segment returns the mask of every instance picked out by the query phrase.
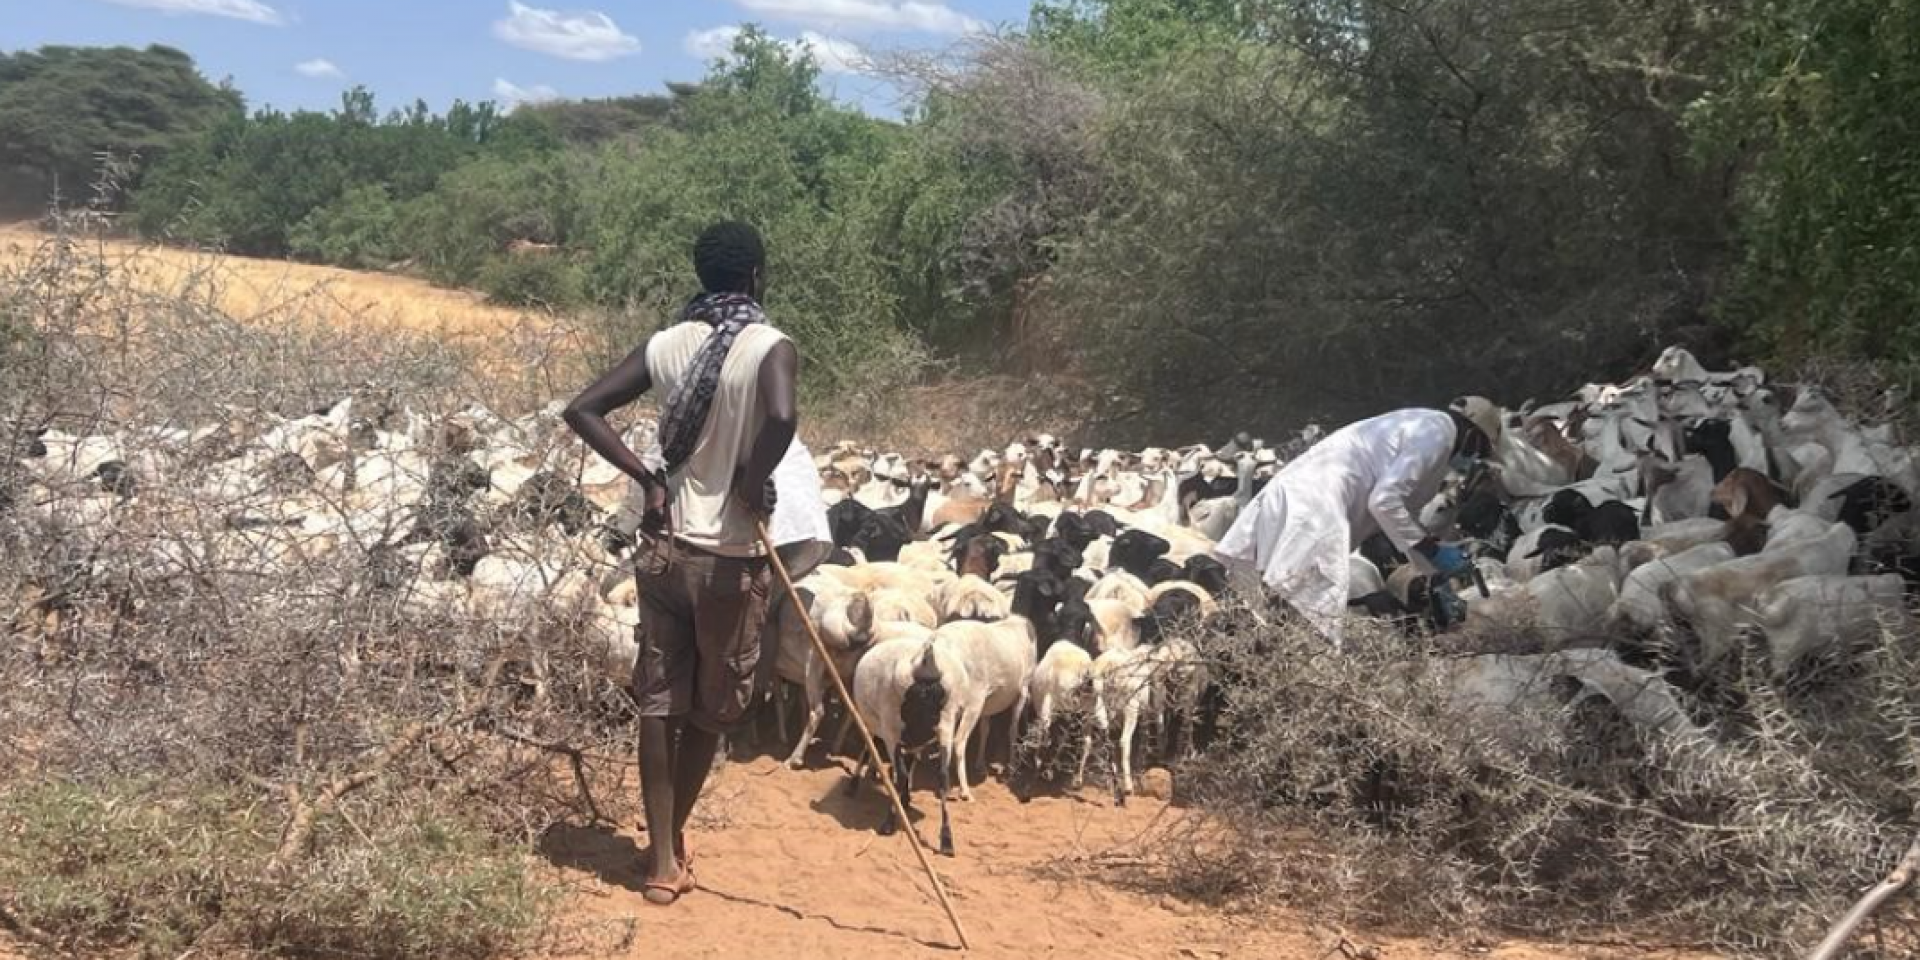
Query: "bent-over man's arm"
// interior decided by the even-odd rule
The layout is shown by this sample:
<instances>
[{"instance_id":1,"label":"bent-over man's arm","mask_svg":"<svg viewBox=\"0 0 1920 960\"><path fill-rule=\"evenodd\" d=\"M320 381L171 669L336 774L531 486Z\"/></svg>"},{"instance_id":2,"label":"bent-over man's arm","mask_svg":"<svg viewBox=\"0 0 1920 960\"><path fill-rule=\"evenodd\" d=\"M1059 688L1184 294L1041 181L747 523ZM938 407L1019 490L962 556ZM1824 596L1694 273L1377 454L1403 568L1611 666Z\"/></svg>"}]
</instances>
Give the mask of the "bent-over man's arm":
<instances>
[{"instance_id":1,"label":"bent-over man's arm","mask_svg":"<svg viewBox=\"0 0 1920 960\"><path fill-rule=\"evenodd\" d=\"M1418 511L1425 504L1410 502L1415 490L1435 475L1446 470L1452 438L1423 437L1408 445L1386 468L1369 495L1368 510L1383 534L1424 573L1432 573L1421 545L1430 545L1431 536L1417 521Z\"/></svg>"},{"instance_id":2,"label":"bent-over man's arm","mask_svg":"<svg viewBox=\"0 0 1920 960\"><path fill-rule=\"evenodd\" d=\"M760 427L746 463L741 467L734 494L760 517L771 515L772 504L766 502L767 483L792 443L797 427L797 400L796 393L798 353L791 341L783 340L772 347L763 361L758 376L758 393L761 401L762 417Z\"/></svg>"}]
</instances>

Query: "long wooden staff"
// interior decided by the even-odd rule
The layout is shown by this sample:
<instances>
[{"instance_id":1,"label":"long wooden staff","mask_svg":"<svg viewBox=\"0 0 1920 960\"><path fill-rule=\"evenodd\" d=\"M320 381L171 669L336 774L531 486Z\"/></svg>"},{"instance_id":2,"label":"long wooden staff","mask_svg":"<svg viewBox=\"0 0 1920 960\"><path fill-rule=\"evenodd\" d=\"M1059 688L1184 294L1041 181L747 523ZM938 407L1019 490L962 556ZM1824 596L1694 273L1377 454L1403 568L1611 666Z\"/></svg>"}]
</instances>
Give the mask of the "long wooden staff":
<instances>
[{"instance_id":1,"label":"long wooden staff","mask_svg":"<svg viewBox=\"0 0 1920 960\"><path fill-rule=\"evenodd\" d=\"M844 704L859 730L868 756L872 758L895 814L919 863L927 875L939 901L957 936L961 949L970 951L970 942L943 884L928 858L917 831L908 819L904 804L895 787L889 763L882 756L868 724L860 712L829 651L802 604L796 587L763 520L756 520L759 537L793 607Z\"/></svg>"}]
</instances>

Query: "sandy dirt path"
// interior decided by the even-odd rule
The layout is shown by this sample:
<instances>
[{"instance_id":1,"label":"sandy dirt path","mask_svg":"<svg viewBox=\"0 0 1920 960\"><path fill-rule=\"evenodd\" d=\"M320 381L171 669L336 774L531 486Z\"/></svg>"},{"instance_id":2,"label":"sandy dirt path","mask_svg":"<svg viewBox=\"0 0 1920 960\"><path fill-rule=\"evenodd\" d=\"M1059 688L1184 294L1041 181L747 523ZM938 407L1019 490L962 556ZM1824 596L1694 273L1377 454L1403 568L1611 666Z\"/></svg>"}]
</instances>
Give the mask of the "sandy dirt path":
<instances>
[{"instance_id":1,"label":"sandy dirt path","mask_svg":"<svg viewBox=\"0 0 1920 960\"><path fill-rule=\"evenodd\" d=\"M717 773L690 839L702 888L669 908L654 907L642 900L637 859L646 839L630 828L562 828L548 835L540 850L574 891L567 913L584 938L581 953L638 958L830 958L884 956L891 960L961 956L906 843L875 834L886 800L871 784L849 799L841 767L794 772L765 757ZM988 783L973 804L952 803L958 857L933 859L949 886L980 958L1049 957L1341 960L1339 933L1296 914L1232 915L1112 881L1139 852L1138 839L1175 812L1149 798L1136 798L1122 810L1091 789L1083 797L1043 796L1023 806L997 783ZM1356 959L1373 947L1379 960L1461 957L1544 960L1678 956L1660 951L1514 943L1491 948L1452 947L1355 931ZM937 823L931 796L922 790L916 798L924 837L934 839Z\"/></svg>"}]
</instances>

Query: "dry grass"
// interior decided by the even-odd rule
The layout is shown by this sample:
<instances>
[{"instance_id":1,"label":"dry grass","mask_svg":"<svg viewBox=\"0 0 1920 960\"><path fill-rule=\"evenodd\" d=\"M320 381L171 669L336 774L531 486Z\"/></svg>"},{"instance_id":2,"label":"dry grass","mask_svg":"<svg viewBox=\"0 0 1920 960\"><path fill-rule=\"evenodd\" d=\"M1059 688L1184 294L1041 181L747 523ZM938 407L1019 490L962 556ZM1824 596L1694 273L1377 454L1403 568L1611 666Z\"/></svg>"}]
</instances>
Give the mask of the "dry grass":
<instances>
[{"instance_id":1,"label":"dry grass","mask_svg":"<svg viewBox=\"0 0 1920 960\"><path fill-rule=\"evenodd\" d=\"M503 333L523 326L540 314L487 304L480 294L437 287L417 278L165 247L100 236L85 236L74 241L88 246L87 256L130 288L156 296L172 296L192 286L204 289L206 301L231 317L271 316L297 304L306 318L343 327L402 330L433 335L452 343L485 344ZM0 225L0 271L21 268L52 238L30 223Z\"/></svg>"}]
</instances>

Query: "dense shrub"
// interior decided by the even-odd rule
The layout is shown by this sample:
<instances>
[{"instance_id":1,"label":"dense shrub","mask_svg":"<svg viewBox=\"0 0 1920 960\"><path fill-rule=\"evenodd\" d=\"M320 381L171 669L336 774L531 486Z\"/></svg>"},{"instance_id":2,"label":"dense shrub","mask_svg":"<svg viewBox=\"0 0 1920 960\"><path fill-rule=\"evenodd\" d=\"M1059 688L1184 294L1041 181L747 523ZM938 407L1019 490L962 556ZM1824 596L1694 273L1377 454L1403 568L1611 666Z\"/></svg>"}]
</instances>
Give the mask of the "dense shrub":
<instances>
[{"instance_id":1,"label":"dense shrub","mask_svg":"<svg viewBox=\"0 0 1920 960\"><path fill-rule=\"evenodd\" d=\"M409 207L407 242L421 268L438 281L453 285L474 285L489 262L504 255L509 244L520 241L561 246L577 239L583 229L579 193L581 159L553 154L533 154L520 157L487 157L461 167L441 178L434 190Z\"/></svg>"},{"instance_id":2,"label":"dense shrub","mask_svg":"<svg viewBox=\"0 0 1920 960\"><path fill-rule=\"evenodd\" d=\"M1708 153L1718 163L1749 161L1753 169L1742 179L1738 207L1745 250L1720 313L1732 326L1752 332L1754 344L1788 360L1831 351L1911 360L1920 354L1920 234L1920 136L1903 107L1920 94L1920 52L1910 40L1920 28L1920 8L1864 0L1799 0L1755 6L1739 19L1725 58L1723 90L1699 103L1695 116Z\"/></svg>"},{"instance_id":3,"label":"dense shrub","mask_svg":"<svg viewBox=\"0 0 1920 960\"><path fill-rule=\"evenodd\" d=\"M581 294L581 280L578 267L557 253L491 258L480 270L474 281L475 285L487 294L489 301L507 305L559 308L578 304Z\"/></svg>"},{"instance_id":4,"label":"dense shrub","mask_svg":"<svg viewBox=\"0 0 1920 960\"><path fill-rule=\"evenodd\" d=\"M350 188L336 200L312 211L292 228L289 235L290 252L296 256L345 267L368 269L384 268L392 263L398 248L396 233L401 213L381 185L363 185Z\"/></svg>"}]
</instances>

